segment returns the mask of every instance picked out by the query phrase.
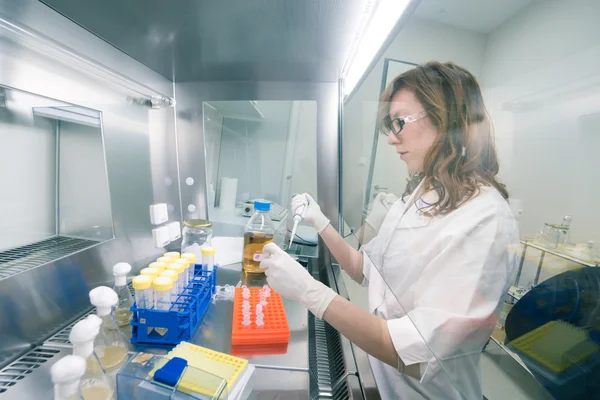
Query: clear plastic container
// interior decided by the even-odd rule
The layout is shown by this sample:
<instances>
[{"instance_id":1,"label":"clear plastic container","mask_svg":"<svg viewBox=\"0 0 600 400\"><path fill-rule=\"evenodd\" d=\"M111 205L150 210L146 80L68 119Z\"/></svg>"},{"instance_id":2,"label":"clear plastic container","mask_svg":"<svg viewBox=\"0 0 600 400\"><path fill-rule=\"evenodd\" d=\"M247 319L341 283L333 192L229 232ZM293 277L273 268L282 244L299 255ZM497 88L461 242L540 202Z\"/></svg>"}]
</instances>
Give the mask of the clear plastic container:
<instances>
[{"instance_id":1,"label":"clear plastic container","mask_svg":"<svg viewBox=\"0 0 600 400\"><path fill-rule=\"evenodd\" d=\"M268 243L273 242L275 231L275 227L268 215L270 208L270 202L263 200L258 200L254 202L255 212L246 225L244 236L243 259L242 263L245 273L264 273L264 270L260 268L260 263L262 256L263 247Z\"/></svg>"},{"instance_id":2,"label":"clear plastic container","mask_svg":"<svg viewBox=\"0 0 600 400\"><path fill-rule=\"evenodd\" d=\"M214 266L214 256L217 250L213 247L206 246L201 249L202 257L202 263L203 269L205 269L209 271L212 271Z\"/></svg>"},{"instance_id":3,"label":"clear plastic container","mask_svg":"<svg viewBox=\"0 0 600 400\"><path fill-rule=\"evenodd\" d=\"M136 308L151 309L154 307L154 295L152 285L153 278L149 276L145 275L140 275L133 278L132 285L134 289L135 293Z\"/></svg>"},{"instance_id":4,"label":"clear plastic container","mask_svg":"<svg viewBox=\"0 0 600 400\"><path fill-rule=\"evenodd\" d=\"M175 281L174 284L175 289L174 291L175 293L180 294L183 290L185 286L184 285L184 280L183 276L184 268L182 264L174 263L173 263L167 267L167 271L171 270L177 273L177 283L175 288Z\"/></svg>"},{"instance_id":5,"label":"clear plastic container","mask_svg":"<svg viewBox=\"0 0 600 400\"><path fill-rule=\"evenodd\" d=\"M130 264L122 262L113 266L113 273L115 277L115 283L112 289L118 294L118 303L114 313L115 320L120 327L128 326L132 318L132 313L130 309L133 305L133 298L129 289L127 286L127 276L132 268Z\"/></svg>"},{"instance_id":6,"label":"clear plastic container","mask_svg":"<svg viewBox=\"0 0 600 400\"><path fill-rule=\"evenodd\" d=\"M55 363L51 368L50 372L52 381L54 385L54 400L77 400L82 399L79 388L81 378L84 374L86 364L84 359L78 356L72 355L67 355Z\"/></svg>"},{"instance_id":7,"label":"clear plastic container","mask_svg":"<svg viewBox=\"0 0 600 400\"><path fill-rule=\"evenodd\" d=\"M197 257L195 254L191 253L185 253L181 255L181 258L189 261L190 265L188 269L188 281L193 283L195 271L195 265L197 261Z\"/></svg>"},{"instance_id":8,"label":"clear plastic container","mask_svg":"<svg viewBox=\"0 0 600 400\"><path fill-rule=\"evenodd\" d=\"M161 277L168 278L171 282L172 285L171 290L171 301L174 302L177 300L179 293L179 289L178 280L179 276L177 272L178 271L170 270L166 270L161 273L159 277Z\"/></svg>"},{"instance_id":9,"label":"clear plastic container","mask_svg":"<svg viewBox=\"0 0 600 400\"><path fill-rule=\"evenodd\" d=\"M94 350L103 368L107 373L116 371L126 362L128 353L128 345L121 333L111 314L112 307L116 306L118 301L118 297L114 290L104 286L100 286L90 291L90 302L96 307L97 315L102 321L99 329L99 333L94 342Z\"/></svg>"},{"instance_id":10,"label":"clear plastic container","mask_svg":"<svg viewBox=\"0 0 600 400\"><path fill-rule=\"evenodd\" d=\"M206 220L194 219L184 221L184 227L182 233L183 237L181 251L183 253L191 253L196 255L197 259L200 259L201 255L201 247L205 245L211 246L212 232L212 222Z\"/></svg>"},{"instance_id":11,"label":"clear plastic container","mask_svg":"<svg viewBox=\"0 0 600 400\"><path fill-rule=\"evenodd\" d=\"M181 288L182 292L188 285L190 280L189 279L189 274L188 269L190 266L190 264L188 260L180 258L175 263L180 265L183 267L182 270L180 277L182 277L183 285Z\"/></svg>"},{"instance_id":12,"label":"clear plastic container","mask_svg":"<svg viewBox=\"0 0 600 400\"><path fill-rule=\"evenodd\" d=\"M171 300L173 284L172 280L170 278L161 276L154 280L152 286L155 294L154 299L155 303L154 308L158 310L168 311L171 307Z\"/></svg>"}]
</instances>

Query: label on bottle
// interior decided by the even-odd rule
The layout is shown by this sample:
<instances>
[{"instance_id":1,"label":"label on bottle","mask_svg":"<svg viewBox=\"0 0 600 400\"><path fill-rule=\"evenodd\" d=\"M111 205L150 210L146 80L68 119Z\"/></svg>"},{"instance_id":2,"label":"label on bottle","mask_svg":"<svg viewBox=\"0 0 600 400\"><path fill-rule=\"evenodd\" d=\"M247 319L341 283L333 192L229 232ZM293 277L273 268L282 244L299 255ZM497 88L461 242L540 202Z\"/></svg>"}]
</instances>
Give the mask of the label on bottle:
<instances>
[{"instance_id":1,"label":"label on bottle","mask_svg":"<svg viewBox=\"0 0 600 400\"><path fill-rule=\"evenodd\" d=\"M262 261L262 253L257 253L253 255L253 261L258 262Z\"/></svg>"}]
</instances>

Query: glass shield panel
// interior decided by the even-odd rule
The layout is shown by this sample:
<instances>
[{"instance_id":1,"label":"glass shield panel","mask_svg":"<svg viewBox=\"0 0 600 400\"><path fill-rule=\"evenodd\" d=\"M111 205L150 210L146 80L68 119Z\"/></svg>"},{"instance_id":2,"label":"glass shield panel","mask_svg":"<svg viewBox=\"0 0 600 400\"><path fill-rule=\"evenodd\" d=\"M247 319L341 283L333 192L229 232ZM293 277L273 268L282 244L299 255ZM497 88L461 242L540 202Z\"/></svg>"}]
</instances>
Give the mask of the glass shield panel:
<instances>
[{"instance_id":1,"label":"glass shield panel","mask_svg":"<svg viewBox=\"0 0 600 400\"><path fill-rule=\"evenodd\" d=\"M295 193L309 193L317 200L317 176L316 149L317 109L315 101L212 101L203 103L207 177L208 211L209 219L214 223L242 230L254 213L253 200L265 199L271 202L270 218L275 223L277 231L275 242L284 248L288 245L293 223L289 213L291 199ZM295 236L294 242L304 242L316 245L317 235L313 229L303 224Z\"/></svg>"},{"instance_id":2,"label":"glass shield panel","mask_svg":"<svg viewBox=\"0 0 600 400\"><path fill-rule=\"evenodd\" d=\"M507 186L509 201L497 199L495 212L481 207L490 189L443 216L427 214L428 192L392 203L371 198L377 175L394 181L382 192L401 198L405 192L407 168L394 149L380 140L375 148L371 183L361 186L369 200L366 207L344 208L344 217L348 222L350 214L365 215L365 222L378 221L372 237L362 239L362 250L369 255L370 269L366 270L370 311L389 321L399 320L398 335L394 341L401 358L418 363L424 374L422 383L433 382L441 371L464 398L476 398L480 390L488 399L515 398L596 398L600 392L600 335L597 268L600 214L596 206L600 165L598 161L600 115L600 77L596 66L600 53L600 41L583 33L594 24L589 15L599 11L597 1L582 1L572 8L560 2L490 10L478 8L480 3L472 1L444 16L423 3L402 29L384 56L390 60L385 75L383 59L365 80L372 94L365 101L376 101L381 82L389 83L402 70L392 73L393 59L411 63L449 60L471 72L480 84L487 117L493 122L495 150L499 161L498 180ZM550 16L568 18L571 30L557 41ZM371 125L364 130L372 139L376 118L371 115ZM466 15L467 7L475 17L459 21L457 15ZM376 291L372 280L384 282Z\"/></svg>"}]
</instances>

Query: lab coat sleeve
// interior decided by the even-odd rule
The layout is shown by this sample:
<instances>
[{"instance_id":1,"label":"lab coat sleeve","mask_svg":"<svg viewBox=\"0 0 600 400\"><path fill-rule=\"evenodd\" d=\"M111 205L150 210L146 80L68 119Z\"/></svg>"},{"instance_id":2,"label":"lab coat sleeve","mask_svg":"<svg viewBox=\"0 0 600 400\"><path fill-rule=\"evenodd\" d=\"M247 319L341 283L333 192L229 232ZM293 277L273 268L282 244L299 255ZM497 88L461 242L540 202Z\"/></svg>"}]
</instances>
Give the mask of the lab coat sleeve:
<instances>
[{"instance_id":1,"label":"lab coat sleeve","mask_svg":"<svg viewBox=\"0 0 600 400\"><path fill-rule=\"evenodd\" d=\"M445 361L456 357L478 354L488 339L496 321L495 312L511 278L514 274L515 261L514 254L508 251L509 244L519 238L513 216L498 211L498 206L490 207L471 211L477 215L464 218L465 223L458 223L440 235L439 251L424 267L423 272L414 285L409 289L413 304L406 316L388 321L388 329L398 355L405 365L428 363L422 381L428 381L439 369L432 352L443 366ZM401 294L396 294L396 298L402 298Z\"/></svg>"}]
</instances>

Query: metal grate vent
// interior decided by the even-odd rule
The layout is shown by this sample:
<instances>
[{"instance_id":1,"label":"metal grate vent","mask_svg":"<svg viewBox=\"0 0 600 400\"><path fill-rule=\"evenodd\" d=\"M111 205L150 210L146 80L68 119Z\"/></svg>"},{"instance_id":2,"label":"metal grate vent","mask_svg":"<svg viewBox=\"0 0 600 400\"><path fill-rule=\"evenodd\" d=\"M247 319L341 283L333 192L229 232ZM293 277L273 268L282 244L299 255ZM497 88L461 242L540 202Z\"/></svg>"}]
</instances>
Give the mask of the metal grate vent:
<instances>
[{"instance_id":1,"label":"metal grate vent","mask_svg":"<svg viewBox=\"0 0 600 400\"><path fill-rule=\"evenodd\" d=\"M0 371L0 395L6 392L20 381L35 371L35 370L58 354L60 350L38 347L18 359L1 370Z\"/></svg>"},{"instance_id":2,"label":"metal grate vent","mask_svg":"<svg viewBox=\"0 0 600 400\"><path fill-rule=\"evenodd\" d=\"M72 346L69 340L70 331L77 322L91 314L94 310L90 310L90 311L68 325L57 333L52 336L43 343L43 346L56 347L63 347L68 348L72 347Z\"/></svg>"},{"instance_id":3,"label":"metal grate vent","mask_svg":"<svg viewBox=\"0 0 600 400\"><path fill-rule=\"evenodd\" d=\"M347 381L342 347L339 334L336 330L323 320L315 318L312 314L309 314L309 362L311 374L310 375L310 400L326 399L345 400L350 398L350 394Z\"/></svg>"},{"instance_id":4,"label":"metal grate vent","mask_svg":"<svg viewBox=\"0 0 600 400\"><path fill-rule=\"evenodd\" d=\"M66 256L98 244L98 241L58 236L32 244L0 252L0 280L4 279L36 267L56 260Z\"/></svg>"}]
</instances>

